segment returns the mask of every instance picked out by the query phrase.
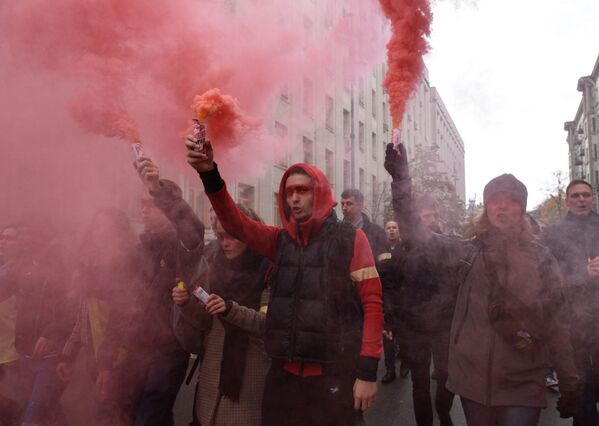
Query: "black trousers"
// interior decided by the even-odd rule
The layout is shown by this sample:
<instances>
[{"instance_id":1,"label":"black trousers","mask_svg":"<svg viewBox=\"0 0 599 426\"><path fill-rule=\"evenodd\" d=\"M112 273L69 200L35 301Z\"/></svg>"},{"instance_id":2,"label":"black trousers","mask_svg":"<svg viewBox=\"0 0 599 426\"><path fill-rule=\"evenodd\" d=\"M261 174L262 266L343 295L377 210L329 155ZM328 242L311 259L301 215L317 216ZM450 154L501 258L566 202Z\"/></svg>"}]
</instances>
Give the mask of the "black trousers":
<instances>
[{"instance_id":1,"label":"black trousers","mask_svg":"<svg viewBox=\"0 0 599 426\"><path fill-rule=\"evenodd\" d=\"M391 331L393 335L393 339L390 340L383 336L383 347L386 371L395 370L396 352L398 343L403 344L400 340L399 330L396 323L395 310L396 296L390 291L386 292L384 288L383 293L383 300L385 317L384 318L384 327L386 331Z\"/></svg>"},{"instance_id":2,"label":"black trousers","mask_svg":"<svg viewBox=\"0 0 599 426\"><path fill-rule=\"evenodd\" d=\"M449 333L434 335L403 331L401 340L407 343L402 346L402 356L409 368L413 385L413 401L416 424L420 426L433 426L433 417L430 384L431 380L430 373L432 357L435 368L437 386L435 398L435 408L439 417L441 426L453 426L450 415L454 394L448 391L445 386L448 375L447 371L449 344Z\"/></svg>"},{"instance_id":3,"label":"black trousers","mask_svg":"<svg viewBox=\"0 0 599 426\"><path fill-rule=\"evenodd\" d=\"M281 362L274 361L266 377L262 408L262 426L349 426L360 424L362 416L353 409L353 387L355 379L355 364L337 365L323 371L323 375L315 377L299 377L284 371Z\"/></svg>"}]
</instances>

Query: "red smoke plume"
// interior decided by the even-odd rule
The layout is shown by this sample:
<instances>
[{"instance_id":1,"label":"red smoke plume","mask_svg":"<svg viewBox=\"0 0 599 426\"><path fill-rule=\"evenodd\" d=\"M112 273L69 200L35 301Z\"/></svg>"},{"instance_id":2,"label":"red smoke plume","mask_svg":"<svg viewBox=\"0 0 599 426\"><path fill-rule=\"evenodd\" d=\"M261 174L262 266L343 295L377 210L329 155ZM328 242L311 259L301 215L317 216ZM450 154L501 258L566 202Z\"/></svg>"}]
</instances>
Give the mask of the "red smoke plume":
<instances>
[{"instance_id":1,"label":"red smoke plume","mask_svg":"<svg viewBox=\"0 0 599 426\"><path fill-rule=\"evenodd\" d=\"M388 52L388 70L384 84L389 94L390 102L390 110L393 122L393 127L397 128L401 122L405 109L406 104L412 92L417 86L424 67L423 56L429 49L427 38L430 34L430 29L432 18L429 0L379 0L384 13L392 23L392 36L387 46Z\"/></svg>"},{"instance_id":2,"label":"red smoke plume","mask_svg":"<svg viewBox=\"0 0 599 426\"><path fill-rule=\"evenodd\" d=\"M234 146L243 139L251 140L250 134L259 128L261 122L249 118L240 108L236 100L229 95L222 95L219 89L210 89L203 94L195 97L193 107L196 117L200 121L205 121L208 126L208 138L219 146Z\"/></svg>"},{"instance_id":3,"label":"red smoke plume","mask_svg":"<svg viewBox=\"0 0 599 426\"><path fill-rule=\"evenodd\" d=\"M324 3L292 0L240 0L233 2L206 0L51 0L0 1L0 81L7 82L0 97L0 124L3 139L0 145L0 182L12 182L0 192L0 223L19 216L22 211L44 206L44 211L61 218L71 226L73 217L86 224L97 207L135 203L139 181L131 166L131 151L127 143L113 143L115 138L143 141L145 151L161 166L165 178L192 171L185 163L183 133L193 114L194 97L216 87L236 101L231 104L224 95L219 115L208 117L208 136L215 142L219 163L226 178L247 178L262 175L268 166L294 149L298 133L312 129L325 115L317 109L309 116L285 107L275 112L273 107L285 87L288 99L323 107L324 95L340 89L339 69L346 71L345 83L355 81L383 62L386 32L378 3L364 0L342 0ZM287 131L275 133L272 121L265 121L276 114L286 119ZM304 78L311 81L312 96L304 96ZM235 119L223 126L225 113ZM322 8L326 8L326 25L322 26Z\"/></svg>"}]
</instances>

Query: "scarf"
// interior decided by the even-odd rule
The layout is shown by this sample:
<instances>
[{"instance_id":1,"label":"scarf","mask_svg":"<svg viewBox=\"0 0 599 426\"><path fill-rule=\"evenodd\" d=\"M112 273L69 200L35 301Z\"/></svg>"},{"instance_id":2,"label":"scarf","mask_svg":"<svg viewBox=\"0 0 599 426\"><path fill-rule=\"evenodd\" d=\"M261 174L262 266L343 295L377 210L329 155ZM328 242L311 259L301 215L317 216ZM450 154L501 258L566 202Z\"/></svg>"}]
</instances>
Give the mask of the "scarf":
<instances>
[{"instance_id":1,"label":"scarf","mask_svg":"<svg viewBox=\"0 0 599 426\"><path fill-rule=\"evenodd\" d=\"M243 306L256 310L260 308L261 295L265 286L262 264L264 259L248 247L238 258L228 260L220 249L214 256L214 261L211 269L218 272L218 277L215 273L211 273L210 290L225 300L232 300ZM223 321L225 332L224 344L220 372L219 389L222 395L233 401L238 401L246 365L246 357L249 344L249 336L247 332Z\"/></svg>"}]
</instances>

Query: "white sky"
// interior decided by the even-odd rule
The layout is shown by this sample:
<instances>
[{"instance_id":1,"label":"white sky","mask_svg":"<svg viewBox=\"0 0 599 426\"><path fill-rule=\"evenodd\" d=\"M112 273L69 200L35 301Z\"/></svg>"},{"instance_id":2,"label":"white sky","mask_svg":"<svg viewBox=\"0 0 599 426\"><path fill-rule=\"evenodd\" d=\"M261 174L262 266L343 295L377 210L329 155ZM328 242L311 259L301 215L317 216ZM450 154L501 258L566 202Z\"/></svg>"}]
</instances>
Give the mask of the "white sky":
<instances>
[{"instance_id":1,"label":"white sky","mask_svg":"<svg viewBox=\"0 0 599 426\"><path fill-rule=\"evenodd\" d=\"M563 122L573 120L582 95L576 90L578 78L591 73L599 52L599 0L444 0L434 4L433 32L431 40L432 51L426 58L431 84L437 87L465 143L466 155L466 196L481 199L484 185L493 177L506 172L512 173L527 185L529 193L528 208L533 208L546 197L546 189L552 181L551 173L559 169L568 174L568 152Z\"/></svg>"}]
</instances>

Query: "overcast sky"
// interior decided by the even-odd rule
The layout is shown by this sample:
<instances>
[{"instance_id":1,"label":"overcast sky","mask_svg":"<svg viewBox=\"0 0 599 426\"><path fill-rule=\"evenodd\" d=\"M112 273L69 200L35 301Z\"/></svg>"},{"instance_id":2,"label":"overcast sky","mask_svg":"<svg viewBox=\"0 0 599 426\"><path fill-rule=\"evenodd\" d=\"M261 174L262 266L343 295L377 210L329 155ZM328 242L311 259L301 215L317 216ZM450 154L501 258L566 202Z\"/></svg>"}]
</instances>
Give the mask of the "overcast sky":
<instances>
[{"instance_id":1,"label":"overcast sky","mask_svg":"<svg viewBox=\"0 0 599 426\"><path fill-rule=\"evenodd\" d=\"M576 90L578 78L590 74L599 54L599 0L443 0L433 5L434 16L433 31L431 41L432 51L426 58L431 84L437 87L465 143L466 155L466 195L480 200L485 183L493 177L506 172L512 173L527 185L529 193L529 208L533 208L546 197L546 189L552 182L551 173L559 169L568 172L568 152L563 122L573 120L582 95Z\"/></svg>"}]
</instances>

